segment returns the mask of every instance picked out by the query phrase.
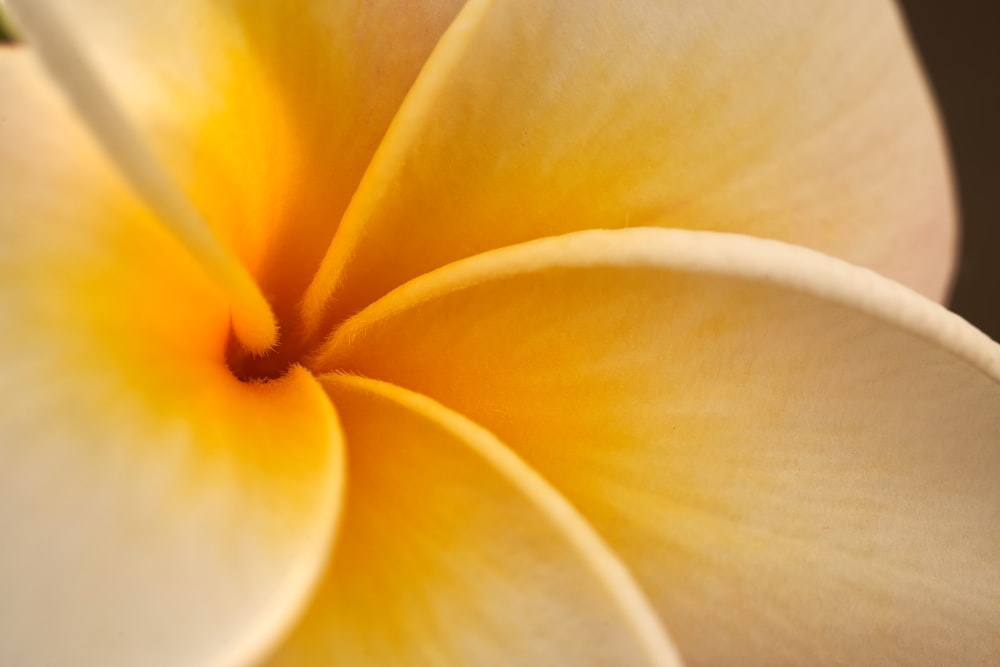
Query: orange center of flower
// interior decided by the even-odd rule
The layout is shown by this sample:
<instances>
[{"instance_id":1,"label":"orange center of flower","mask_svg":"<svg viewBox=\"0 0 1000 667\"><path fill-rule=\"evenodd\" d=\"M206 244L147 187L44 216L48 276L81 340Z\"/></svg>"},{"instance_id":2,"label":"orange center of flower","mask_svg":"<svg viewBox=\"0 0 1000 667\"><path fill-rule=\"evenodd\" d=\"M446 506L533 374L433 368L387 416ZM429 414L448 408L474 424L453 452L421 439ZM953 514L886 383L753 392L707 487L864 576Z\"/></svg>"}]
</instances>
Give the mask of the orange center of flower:
<instances>
[{"instance_id":1,"label":"orange center of flower","mask_svg":"<svg viewBox=\"0 0 1000 667\"><path fill-rule=\"evenodd\" d=\"M231 335L227 344L226 355L226 363L235 377L244 382L265 382L283 377L289 370L293 366L301 360L301 351L297 345L280 344L263 355L256 355L243 348L235 337Z\"/></svg>"},{"instance_id":2,"label":"orange center of flower","mask_svg":"<svg viewBox=\"0 0 1000 667\"><path fill-rule=\"evenodd\" d=\"M265 382L282 378L295 365L306 366L309 354L322 339L322 336L307 336L304 332L296 304L280 299L271 305L279 324L279 336L275 345L262 354L249 350L240 340L235 330L231 327L226 350L226 362L233 375L245 382Z\"/></svg>"}]
</instances>

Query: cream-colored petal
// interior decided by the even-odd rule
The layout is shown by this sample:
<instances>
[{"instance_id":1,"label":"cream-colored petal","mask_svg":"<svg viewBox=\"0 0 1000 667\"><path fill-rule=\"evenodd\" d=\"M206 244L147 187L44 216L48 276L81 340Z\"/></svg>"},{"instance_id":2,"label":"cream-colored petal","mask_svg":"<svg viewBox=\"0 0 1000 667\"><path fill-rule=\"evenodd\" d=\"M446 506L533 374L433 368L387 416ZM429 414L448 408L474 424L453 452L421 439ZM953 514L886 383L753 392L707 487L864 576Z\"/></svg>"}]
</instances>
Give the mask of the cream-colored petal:
<instances>
[{"instance_id":1,"label":"cream-colored petal","mask_svg":"<svg viewBox=\"0 0 1000 667\"><path fill-rule=\"evenodd\" d=\"M112 667L245 664L266 650L296 616L325 562L339 512L343 470L340 429L328 398L316 380L300 367L270 385L236 381L224 362L231 315L223 294L135 199L24 51L0 50L0 444L0 665L97 665Z\"/></svg>"},{"instance_id":2,"label":"cream-colored petal","mask_svg":"<svg viewBox=\"0 0 1000 667\"><path fill-rule=\"evenodd\" d=\"M226 249L160 165L147 146L112 100L71 33L51 11L46 0L10 0L22 29L27 33L33 51L45 65L72 104L80 119L100 142L105 152L134 191L155 214L159 222L179 240L199 263L221 286L230 298L234 333L244 347L252 353L261 354L273 348L278 341L278 326L270 306L255 283L233 253Z\"/></svg>"},{"instance_id":3,"label":"cream-colored petal","mask_svg":"<svg viewBox=\"0 0 1000 667\"><path fill-rule=\"evenodd\" d=\"M956 316L891 281L804 249L744 236L674 230L642 229L584 232L487 253L411 281L347 322L332 340L324 363L420 391L489 428L575 504L637 575L688 663L698 665L996 664L1000 655L1000 348Z\"/></svg>"},{"instance_id":4,"label":"cream-colored petal","mask_svg":"<svg viewBox=\"0 0 1000 667\"><path fill-rule=\"evenodd\" d=\"M188 0L154 3L113 0L51 0L59 14L78 29L77 37L132 120L145 132L159 156L205 217L252 269L279 310L289 311L315 270L359 180L394 113L433 46L464 0L419 0L410 2L341 0L335 2L230 0L211 2Z\"/></svg>"},{"instance_id":5,"label":"cream-colored petal","mask_svg":"<svg viewBox=\"0 0 1000 667\"><path fill-rule=\"evenodd\" d=\"M311 314L332 294L327 322L350 314L406 280L448 262L504 245L582 229L657 226L734 232L779 239L817 249L875 269L938 298L945 290L952 258L953 212L941 137L926 90L894 6L887 0L830 3L823 0L702 1L642 0L622 4L593 1L470 1L428 62L363 181L304 307Z\"/></svg>"},{"instance_id":6,"label":"cream-colored petal","mask_svg":"<svg viewBox=\"0 0 1000 667\"><path fill-rule=\"evenodd\" d=\"M355 377L328 375L322 379L343 417L346 438L350 444L349 467L350 481L343 531L330 571L303 619L269 664L302 667L317 665L679 665L669 641L628 573L573 508L488 432L429 399L391 385Z\"/></svg>"}]
</instances>

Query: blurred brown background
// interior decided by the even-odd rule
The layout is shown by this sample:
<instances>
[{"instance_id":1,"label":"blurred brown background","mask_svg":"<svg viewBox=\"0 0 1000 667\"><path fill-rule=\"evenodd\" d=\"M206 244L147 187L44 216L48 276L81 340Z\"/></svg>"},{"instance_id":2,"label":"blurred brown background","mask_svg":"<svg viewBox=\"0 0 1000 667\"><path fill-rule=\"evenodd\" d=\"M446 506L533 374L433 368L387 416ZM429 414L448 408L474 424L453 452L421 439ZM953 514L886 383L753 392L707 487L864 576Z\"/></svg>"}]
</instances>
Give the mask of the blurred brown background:
<instances>
[{"instance_id":1,"label":"blurred brown background","mask_svg":"<svg viewBox=\"0 0 1000 667\"><path fill-rule=\"evenodd\" d=\"M944 117L956 172L963 223L962 258L951 303L951 308L996 339L1000 341L1000 0L900 0Z\"/></svg>"}]
</instances>

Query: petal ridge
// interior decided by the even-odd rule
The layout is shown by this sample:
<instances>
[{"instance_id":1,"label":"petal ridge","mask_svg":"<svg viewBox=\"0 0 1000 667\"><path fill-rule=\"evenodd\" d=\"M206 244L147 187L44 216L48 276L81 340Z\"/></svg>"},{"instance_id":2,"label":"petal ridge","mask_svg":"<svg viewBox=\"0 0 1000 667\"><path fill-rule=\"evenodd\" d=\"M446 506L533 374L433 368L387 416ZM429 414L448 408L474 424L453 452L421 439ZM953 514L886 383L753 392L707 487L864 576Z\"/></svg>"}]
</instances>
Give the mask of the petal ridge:
<instances>
[{"instance_id":1,"label":"petal ridge","mask_svg":"<svg viewBox=\"0 0 1000 667\"><path fill-rule=\"evenodd\" d=\"M408 129L405 117L401 119L401 113L409 113L408 108L417 104L411 98L432 96L435 89L442 87L447 80L449 59L438 52L445 51L450 54L456 48L453 44L470 39L480 21L486 16L494 0L468 0L452 20L433 49L397 108L349 200L340 222L314 275L304 291L299 307L307 335L315 334L321 327L325 307L342 281L341 270L355 250L356 239L364 233L363 221L370 191L376 191L392 178L392 154L407 143L405 136L402 140L397 137Z\"/></svg>"},{"instance_id":2,"label":"petal ridge","mask_svg":"<svg viewBox=\"0 0 1000 667\"><path fill-rule=\"evenodd\" d=\"M805 245L878 270L937 298L945 287L954 243L954 207L940 126L896 8L889 1L856 6L769 1L742 5L639 2L624 13L612 8L484 2L468 5L439 43L400 108L355 195L303 306L313 319L336 287L323 321L341 320L407 279L466 255L534 238L584 229L658 225L751 234Z\"/></svg>"},{"instance_id":3,"label":"petal ridge","mask_svg":"<svg viewBox=\"0 0 1000 667\"><path fill-rule=\"evenodd\" d=\"M690 664L849 664L874 660L890 664L992 663L1000 648L994 631L999 607L1000 509L1000 384L996 373L999 346L956 317L891 281L798 248L741 237L637 230L562 237L471 259L410 283L344 328L339 367L417 390L486 426L540 472L584 513L633 569Z\"/></svg>"},{"instance_id":4,"label":"petal ridge","mask_svg":"<svg viewBox=\"0 0 1000 667\"><path fill-rule=\"evenodd\" d=\"M339 398L355 396L395 405L446 434L505 481L535 509L579 558L587 571L599 581L600 586L616 607L634 641L646 657L646 664L668 666L681 664L676 651L640 588L636 585L626 567L608 548L602 539L576 510L523 461L483 428L427 397L391 384L358 376L339 374L330 374L322 377L337 402ZM297 664L295 657L285 654L281 660Z\"/></svg>"},{"instance_id":5,"label":"petal ridge","mask_svg":"<svg viewBox=\"0 0 1000 667\"><path fill-rule=\"evenodd\" d=\"M105 87L58 17L46 6L46 0L38 0L22 4L16 0L13 6L41 60L104 151L131 187L156 214L156 218L198 262L201 267L224 289L232 301L234 331L242 344L251 352L263 353L275 345L279 334L276 320L269 304L246 270L221 243L133 129L106 91Z\"/></svg>"},{"instance_id":6,"label":"petal ridge","mask_svg":"<svg viewBox=\"0 0 1000 667\"><path fill-rule=\"evenodd\" d=\"M588 230L509 246L457 261L406 282L344 322L317 351L313 360L315 367L326 370L335 368L341 353L360 332L412 304L424 302L441 293L530 270L591 264L667 266L681 270L732 276L771 283L843 304L904 328L943 347L1000 381L1000 346L957 315L908 288L873 271L815 251L778 241L729 233L656 228L633 228L621 230Z\"/></svg>"}]
</instances>

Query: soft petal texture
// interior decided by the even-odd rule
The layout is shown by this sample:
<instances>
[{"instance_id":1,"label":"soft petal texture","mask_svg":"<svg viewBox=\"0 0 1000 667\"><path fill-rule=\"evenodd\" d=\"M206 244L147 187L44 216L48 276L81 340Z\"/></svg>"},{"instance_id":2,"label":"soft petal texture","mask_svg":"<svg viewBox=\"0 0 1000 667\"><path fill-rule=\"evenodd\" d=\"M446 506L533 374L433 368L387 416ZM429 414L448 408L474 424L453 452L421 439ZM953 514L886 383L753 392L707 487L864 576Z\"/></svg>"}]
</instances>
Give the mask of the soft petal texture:
<instances>
[{"instance_id":1,"label":"soft petal texture","mask_svg":"<svg viewBox=\"0 0 1000 667\"><path fill-rule=\"evenodd\" d=\"M347 212L319 277L307 293L306 314L316 317L321 303L332 297L327 323L348 315L404 281L443 264L490 248L580 229L660 226L738 232L803 244L872 268L938 298L945 290L952 258L953 216L950 190L936 118L895 9L889 1L831 3L824 0L687 1L637 0L624 9L616 3L572 0L471 1L439 44L397 116Z\"/></svg>"},{"instance_id":2,"label":"soft petal texture","mask_svg":"<svg viewBox=\"0 0 1000 667\"><path fill-rule=\"evenodd\" d=\"M73 35L50 10L45 0L10 0L20 26L28 35L35 53L46 66L83 122L101 144L105 153L131 188L155 215L162 226L176 237L225 292L230 299L234 334L250 352L260 354L272 349L277 342L279 331L273 312L260 290L236 256L223 245L169 176L161 167L141 136L131 127L88 62Z\"/></svg>"},{"instance_id":3,"label":"soft petal texture","mask_svg":"<svg viewBox=\"0 0 1000 667\"><path fill-rule=\"evenodd\" d=\"M339 0L335 2L228 0L176 0L165 4L116 0L52 0L60 15L79 26L86 50L134 122L144 130L160 156L204 216L249 265L280 312L293 308L302 289L314 272L360 178L393 115L431 49L462 4L461 0Z\"/></svg>"},{"instance_id":4,"label":"soft petal texture","mask_svg":"<svg viewBox=\"0 0 1000 667\"><path fill-rule=\"evenodd\" d=\"M406 284L346 322L329 344L325 364L418 390L490 429L574 503L637 575L689 665L997 664L1000 649L1000 347L946 310L881 277L806 250L750 237L703 232L642 229L584 232L489 253L451 265Z\"/></svg>"},{"instance_id":5,"label":"soft petal texture","mask_svg":"<svg viewBox=\"0 0 1000 667\"><path fill-rule=\"evenodd\" d=\"M330 375L322 379L344 418L345 435L350 443L349 487L343 531L330 572L300 625L271 663L299 667L318 665L679 665L651 609L621 564L563 499L489 433L428 399L393 386L360 378Z\"/></svg>"},{"instance_id":6,"label":"soft petal texture","mask_svg":"<svg viewBox=\"0 0 1000 667\"><path fill-rule=\"evenodd\" d=\"M0 143L5 149L0 171L0 368L0 595L5 613L0 628L0 664L136 666L241 664L266 650L298 612L326 559L339 514L343 469L340 428L324 390L300 367L279 382L255 385L238 382L226 368L224 355L230 321L228 305L213 283L124 187L113 170L26 53L0 49Z\"/></svg>"}]
</instances>

